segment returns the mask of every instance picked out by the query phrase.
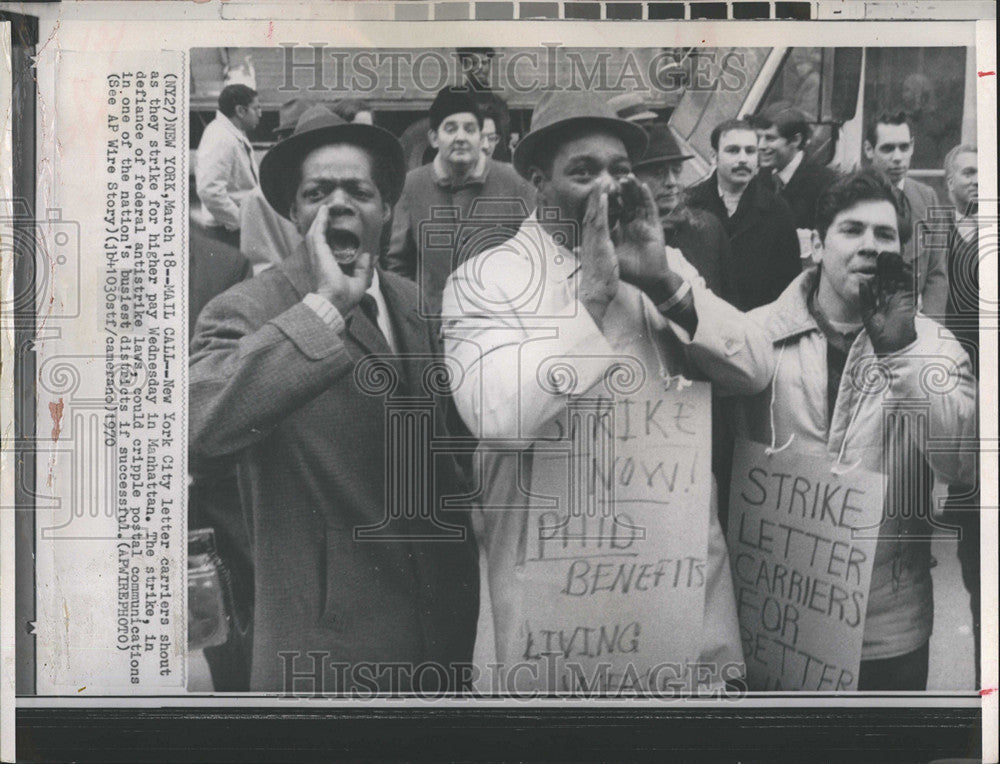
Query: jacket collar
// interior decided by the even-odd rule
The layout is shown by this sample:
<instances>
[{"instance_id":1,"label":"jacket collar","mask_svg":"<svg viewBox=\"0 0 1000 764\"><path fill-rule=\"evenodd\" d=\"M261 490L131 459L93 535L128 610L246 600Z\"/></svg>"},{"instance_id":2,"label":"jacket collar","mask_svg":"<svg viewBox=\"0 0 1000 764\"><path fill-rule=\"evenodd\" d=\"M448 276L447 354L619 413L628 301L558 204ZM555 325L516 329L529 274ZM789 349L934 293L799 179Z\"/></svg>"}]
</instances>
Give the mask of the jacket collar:
<instances>
[{"instance_id":1,"label":"jacket collar","mask_svg":"<svg viewBox=\"0 0 1000 764\"><path fill-rule=\"evenodd\" d=\"M802 273L791 282L774 303L767 308L766 330L773 342L782 342L798 335L821 330L809 309L808 301L817 284L819 276L819 268L812 268Z\"/></svg>"},{"instance_id":2,"label":"jacket collar","mask_svg":"<svg viewBox=\"0 0 1000 764\"><path fill-rule=\"evenodd\" d=\"M227 117L220 111L216 111L216 120L220 120L220 125L233 135L239 139L244 145L252 150L252 146L246 134L241 130Z\"/></svg>"},{"instance_id":3,"label":"jacket collar","mask_svg":"<svg viewBox=\"0 0 1000 764\"><path fill-rule=\"evenodd\" d=\"M476 166L468 176L460 182L456 183L451 174L449 167L440 154L436 155L432 163L435 184L445 189L458 190L467 186L484 184L490 168L490 159L480 151Z\"/></svg>"},{"instance_id":4,"label":"jacket collar","mask_svg":"<svg viewBox=\"0 0 1000 764\"><path fill-rule=\"evenodd\" d=\"M713 171L707 179L689 189L687 196L689 203L695 203L699 206L716 208L726 210L718 191L718 183L717 172ZM745 209L748 204L765 211L771 204L771 195L761 180L759 174L751 179L741 197L738 211Z\"/></svg>"}]
</instances>

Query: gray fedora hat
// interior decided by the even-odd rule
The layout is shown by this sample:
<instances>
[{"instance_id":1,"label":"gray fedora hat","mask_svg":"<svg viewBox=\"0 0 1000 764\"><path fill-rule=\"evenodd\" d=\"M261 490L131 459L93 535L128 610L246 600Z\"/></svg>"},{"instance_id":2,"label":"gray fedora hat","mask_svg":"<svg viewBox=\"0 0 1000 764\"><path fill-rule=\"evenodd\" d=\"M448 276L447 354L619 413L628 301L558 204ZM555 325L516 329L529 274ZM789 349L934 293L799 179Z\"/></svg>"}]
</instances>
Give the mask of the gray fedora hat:
<instances>
[{"instance_id":1,"label":"gray fedora hat","mask_svg":"<svg viewBox=\"0 0 1000 764\"><path fill-rule=\"evenodd\" d=\"M648 139L645 130L638 125L619 118L606 100L599 93L582 92L548 91L540 99L532 115L530 130L516 146L513 157L513 164L518 173L527 179L537 150L551 136L568 128L578 127L582 130L595 128L607 131L621 138L631 161L638 161L646 147Z\"/></svg>"},{"instance_id":2,"label":"gray fedora hat","mask_svg":"<svg viewBox=\"0 0 1000 764\"><path fill-rule=\"evenodd\" d=\"M649 133L649 144L640 161L633 163L633 169L637 169L643 166L668 161L686 160L693 158L693 154L686 154L682 152L671 129L667 124L659 123L652 126Z\"/></svg>"},{"instance_id":3,"label":"gray fedora hat","mask_svg":"<svg viewBox=\"0 0 1000 764\"><path fill-rule=\"evenodd\" d=\"M313 150L325 145L343 143L355 145L370 151L374 162L383 162L388 171L381 180L380 192L385 202L393 206L400 196L407 171L402 148L395 136L385 130L372 125L345 122L340 116L322 108L308 110L299 120L292 135L275 145L262 159L259 173L262 192L270 205L283 217L288 218L291 201L288 197L289 173Z\"/></svg>"},{"instance_id":4,"label":"gray fedora hat","mask_svg":"<svg viewBox=\"0 0 1000 764\"><path fill-rule=\"evenodd\" d=\"M273 131L280 136L284 137L292 132L301 116L312 106L318 102L303 98L293 98L283 103L279 108L279 124Z\"/></svg>"}]
</instances>

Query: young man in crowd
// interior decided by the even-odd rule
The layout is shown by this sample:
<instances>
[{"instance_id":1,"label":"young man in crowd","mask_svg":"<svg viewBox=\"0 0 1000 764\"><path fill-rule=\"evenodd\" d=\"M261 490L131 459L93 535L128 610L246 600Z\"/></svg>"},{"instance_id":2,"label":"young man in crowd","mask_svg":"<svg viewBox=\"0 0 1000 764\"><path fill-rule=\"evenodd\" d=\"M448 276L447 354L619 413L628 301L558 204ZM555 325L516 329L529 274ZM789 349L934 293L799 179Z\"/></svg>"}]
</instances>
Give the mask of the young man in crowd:
<instances>
[{"instance_id":1,"label":"young man in crowd","mask_svg":"<svg viewBox=\"0 0 1000 764\"><path fill-rule=\"evenodd\" d=\"M466 89L446 88L439 92L431 106L429 140L438 153L432 162L408 172L401 197L395 209L390 243L384 267L419 283L421 295L421 314L434 317L440 312L441 294L446 278L462 262L513 233L532 207L534 191L508 164L494 161L482 152L483 118L470 91ZM504 225L488 236L482 236L484 228L492 228L497 219Z\"/></svg>"},{"instance_id":2,"label":"young man in crowd","mask_svg":"<svg viewBox=\"0 0 1000 764\"><path fill-rule=\"evenodd\" d=\"M789 206L794 216L796 228L811 231L815 228L815 209L820 194L838 178L837 173L825 166L808 161L805 156L805 148L811 136L811 127L805 113L784 102L777 102L753 118L758 132L758 153L761 171L770 179L774 190Z\"/></svg>"},{"instance_id":3,"label":"young man in crowd","mask_svg":"<svg viewBox=\"0 0 1000 764\"><path fill-rule=\"evenodd\" d=\"M923 691L928 676L928 646L933 620L929 541L906 538L926 534L930 528L933 470L943 481L967 481L975 449L929 449L915 438L916 422L905 422L907 406L916 400L927 404L928 437L948 441L969 437L975 418L975 382L968 357L950 333L916 311L911 271L900 255L899 220L893 189L878 175L869 171L840 179L820 196L813 244L820 266L802 273L776 301L749 314L771 335L777 361L773 382L764 392L738 400L736 422L737 432L759 443L794 441L796 451L826 454L831 463L886 473L887 491L867 602L858 690L863 691ZM922 373L931 358L947 378L929 387ZM899 407L895 421L885 415ZM886 385L872 385L874 379L886 380Z\"/></svg>"},{"instance_id":4,"label":"young man in crowd","mask_svg":"<svg viewBox=\"0 0 1000 764\"><path fill-rule=\"evenodd\" d=\"M634 179L631 166L641 158L648 140L643 129L616 116L600 93L549 92L542 97L533 114L531 130L515 149L514 167L537 188L538 206L511 240L468 261L450 277L444 292L442 323L445 355L462 370L454 379L455 404L473 435L481 440L478 456L483 511L481 540L485 550L492 607L481 618L476 660L511 667L546 650L531 608L544 608L543 618L576 618L580 600L550 592L545 571L530 564L543 530L532 521L539 507L524 490L553 476L553 462L538 451L566 417L568 405L601 391L624 358L637 360L645 394L659 400L672 375L705 378L730 393L754 393L768 384L773 360L763 331L710 291L678 250L665 247L652 193ZM693 508L698 535L706 532L707 546L684 551L703 562L703 613L694 613L695 626L689 637L710 676L684 677L688 689L724 682L725 667L742 666L731 577L714 499L706 492L704 505ZM685 658L656 648L678 637L667 630L643 629L645 652L635 669L643 673L652 664ZM599 615L605 624L638 622L647 614L629 598L612 595ZM510 680L520 689L560 690L568 677L524 674ZM554 514L577 524L584 510L564 487L557 496ZM707 433L711 426L707 409L687 421L691 432ZM615 438L616 456L625 458L639 441ZM662 502L664 489L651 483L643 498ZM582 638L566 655L571 663L588 650ZM580 540L567 528L570 559ZM662 558L664 538L648 541ZM573 366L565 375L549 367L549 363ZM627 513L635 503L605 509ZM560 576L558 559L549 570ZM587 616L571 623L591 625Z\"/></svg>"},{"instance_id":5,"label":"young man in crowd","mask_svg":"<svg viewBox=\"0 0 1000 764\"><path fill-rule=\"evenodd\" d=\"M397 381L389 395L427 399L434 409L435 432L442 432L444 409L422 386L436 346L426 323L417 316L417 291L412 282L374 267L406 172L402 149L392 134L371 125L349 124L329 113L299 122L293 135L273 148L261 162L262 189L274 209L296 225L304 244L280 264L212 300L199 318L190 359L190 433L193 452L213 456L235 454L239 461L240 494L251 544L255 583L254 640L250 690L321 693L376 686L383 690L406 691L431 681L435 690L460 689L465 679L449 667L470 661L478 609L477 549L461 513L439 510L439 497L464 494L454 462L444 457L425 463L426 448L387 436L390 407L372 386L389 377ZM369 353L381 357L379 372L367 375L355 367ZM421 676L410 670L428 661L445 668ZM389 449L414 455L415 463L388 459ZM387 494L386 485L402 480L399 494ZM371 667L366 679L356 673L360 664ZM412 506L420 496L431 506ZM442 542L442 520L450 535ZM402 513L394 500L414 511Z\"/></svg>"},{"instance_id":6,"label":"young man in crowd","mask_svg":"<svg viewBox=\"0 0 1000 764\"><path fill-rule=\"evenodd\" d=\"M926 315L942 321L945 314L948 292L947 266L944 248L927 246L916 233L918 224L928 222L928 210L941 206L936 192L930 187L908 176L914 149L912 133L904 113L893 114L881 113L866 128L864 151L873 168L892 185L901 212L902 228L900 232L904 259L914 267L920 310Z\"/></svg>"},{"instance_id":7,"label":"young man in crowd","mask_svg":"<svg viewBox=\"0 0 1000 764\"><path fill-rule=\"evenodd\" d=\"M728 120L714 127L710 137L716 168L709 178L688 190L688 205L709 211L722 222L729 237L732 254L731 278L734 290L733 304L741 310L748 310L773 301L801 270L800 249L793 216L787 204L773 193L758 176L757 134L755 127L745 120Z\"/></svg>"},{"instance_id":8,"label":"young man in crowd","mask_svg":"<svg viewBox=\"0 0 1000 764\"><path fill-rule=\"evenodd\" d=\"M238 248L240 243L240 206L243 200L258 184L258 172L249 135L258 125L261 115L261 107L256 91L244 85L229 85L221 91L218 102L219 109L213 121L206 127L199 144L195 174L197 195L211 217L207 233Z\"/></svg>"}]
</instances>

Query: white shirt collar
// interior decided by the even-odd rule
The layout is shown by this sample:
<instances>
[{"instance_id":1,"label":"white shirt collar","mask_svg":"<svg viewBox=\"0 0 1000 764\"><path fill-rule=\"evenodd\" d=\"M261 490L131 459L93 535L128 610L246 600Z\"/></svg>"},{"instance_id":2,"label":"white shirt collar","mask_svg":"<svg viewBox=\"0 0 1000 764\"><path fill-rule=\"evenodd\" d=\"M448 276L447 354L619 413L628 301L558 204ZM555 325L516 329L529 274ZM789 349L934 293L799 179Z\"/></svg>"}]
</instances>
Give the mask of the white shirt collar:
<instances>
[{"instance_id":1,"label":"white shirt collar","mask_svg":"<svg viewBox=\"0 0 1000 764\"><path fill-rule=\"evenodd\" d=\"M725 191L722 187L717 178L717 188L718 194L723 203L726 208L728 216L732 217L738 208L742 196L749 184L743 188L740 192L734 193Z\"/></svg>"},{"instance_id":2,"label":"white shirt collar","mask_svg":"<svg viewBox=\"0 0 1000 764\"><path fill-rule=\"evenodd\" d=\"M786 187L804 159L804 151L797 151L796 153L786 166L776 174Z\"/></svg>"},{"instance_id":3,"label":"white shirt collar","mask_svg":"<svg viewBox=\"0 0 1000 764\"><path fill-rule=\"evenodd\" d=\"M905 175L896 185L896 186L901 192L904 191Z\"/></svg>"},{"instance_id":4,"label":"white shirt collar","mask_svg":"<svg viewBox=\"0 0 1000 764\"><path fill-rule=\"evenodd\" d=\"M955 222L955 229L965 242L970 243L975 240L978 233L978 217L974 215L964 215L956 213Z\"/></svg>"},{"instance_id":5,"label":"white shirt collar","mask_svg":"<svg viewBox=\"0 0 1000 764\"><path fill-rule=\"evenodd\" d=\"M377 322L379 328L385 337L390 348L394 353L398 352L398 346L389 316L388 307L380 287L380 280L378 270L374 268L371 285L366 291L374 300L378 309Z\"/></svg>"}]
</instances>

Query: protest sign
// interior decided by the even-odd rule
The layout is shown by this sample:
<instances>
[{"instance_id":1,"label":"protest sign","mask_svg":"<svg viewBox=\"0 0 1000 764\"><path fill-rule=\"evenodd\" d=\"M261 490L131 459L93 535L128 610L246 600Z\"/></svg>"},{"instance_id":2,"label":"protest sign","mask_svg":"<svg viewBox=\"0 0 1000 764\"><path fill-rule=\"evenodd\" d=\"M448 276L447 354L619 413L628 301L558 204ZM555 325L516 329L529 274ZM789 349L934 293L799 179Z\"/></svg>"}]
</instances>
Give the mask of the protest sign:
<instances>
[{"instance_id":1,"label":"protest sign","mask_svg":"<svg viewBox=\"0 0 1000 764\"><path fill-rule=\"evenodd\" d=\"M553 422L551 443L567 444L567 452L536 451L530 491L534 499L528 514L524 557L516 568L518 587L532 594L524 600L515 640L520 640L520 660L540 663L539 675L550 690L575 692L590 689L606 692L677 690L691 686L691 664L697 660L701 646L711 494L710 423L710 386L681 379L665 385L664 380L650 375L637 390L609 395L607 390L594 391L570 402L565 422Z\"/></svg>"},{"instance_id":2,"label":"protest sign","mask_svg":"<svg viewBox=\"0 0 1000 764\"><path fill-rule=\"evenodd\" d=\"M881 516L883 491L882 475L856 468L841 476L830 469L834 461L826 455L790 450L768 453L764 445L742 439L735 447L728 527L728 538L749 688L761 691L796 690L825 691L856 690L876 538L855 538L853 529L873 526Z\"/></svg>"}]
</instances>

